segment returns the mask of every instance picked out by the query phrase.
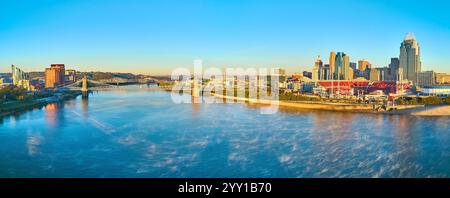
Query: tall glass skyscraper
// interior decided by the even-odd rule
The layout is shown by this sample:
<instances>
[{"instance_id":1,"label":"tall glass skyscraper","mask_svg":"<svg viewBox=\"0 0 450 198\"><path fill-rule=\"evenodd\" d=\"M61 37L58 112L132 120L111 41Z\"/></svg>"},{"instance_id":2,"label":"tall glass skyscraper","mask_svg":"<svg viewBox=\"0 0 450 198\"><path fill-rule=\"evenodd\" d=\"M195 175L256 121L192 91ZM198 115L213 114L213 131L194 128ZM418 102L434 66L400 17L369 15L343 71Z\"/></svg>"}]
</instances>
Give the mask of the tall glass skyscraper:
<instances>
[{"instance_id":1,"label":"tall glass skyscraper","mask_svg":"<svg viewBox=\"0 0 450 198\"><path fill-rule=\"evenodd\" d=\"M335 65L334 69L335 76L337 80L342 79L342 71L344 64L344 60L343 58L344 54L343 52L339 52L336 54L335 61Z\"/></svg>"},{"instance_id":2,"label":"tall glass skyscraper","mask_svg":"<svg viewBox=\"0 0 450 198\"><path fill-rule=\"evenodd\" d=\"M400 58L400 67L403 71L403 79L407 79L414 82L414 84L417 84L418 80L418 75L421 71L420 50L419 44L418 43L414 34L410 33L408 33L405 37L403 42L401 43L399 60Z\"/></svg>"},{"instance_id":3,"label":"tall glass skyscraper","mask_svg":"<svg viewBox=\"0 0 450 198\"><path fill-rule=\"evenodd\" d=\"M342 52L338 52L336 55L335 62L335 70L334 70L336 78L334 79L343 80L349 80L351 79L350 74L350 60L349 56Z\"/></svg>"},{"instance_id":4,"label":"tall glass skyscraper","mask_svg":"<svg viewBox=\"0 0 450 198\"><path fill-rule=\"evenodd\" d=\"M12 75L13 83L14 85L18 85L21 80L26 80L28 79L28 75L25 72L18 68L14 65L11 66L12 71Z\"/></svg>"}]
</instances>

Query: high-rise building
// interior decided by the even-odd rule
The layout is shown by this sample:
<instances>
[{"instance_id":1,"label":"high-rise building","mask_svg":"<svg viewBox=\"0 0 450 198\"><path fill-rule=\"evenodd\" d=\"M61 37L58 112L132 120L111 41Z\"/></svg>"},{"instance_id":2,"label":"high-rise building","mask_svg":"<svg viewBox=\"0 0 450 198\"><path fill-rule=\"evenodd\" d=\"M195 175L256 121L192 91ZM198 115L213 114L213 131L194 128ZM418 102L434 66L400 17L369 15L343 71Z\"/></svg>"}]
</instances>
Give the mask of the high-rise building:
<instances>
[{"instance_id":1,"label":"high-rise building","mask_svg":"<svg viewBox=\"0 0 450 198\"><path fill-rule=\"evenodd\" d=\"M312 80L315 81L320 80L324 80L325 76L323 75L325 74L324 69L323 63L320 57L319 55L315 62L312 72Z\"/></svg>"},{"instance_id":2,"label":"high-rise building","mask_svg":"<svg viewBox=\"0 0 450 198\"><path fill-rule=\"evenodd\" d=\"M357 71L355 70L351 67L349 69L349 80L351 80L355 79L355 76L354 71Z\"/></svg>"},{"instance_id":3,"label":"high-rise building","mask_svg":"<svg viewBox=\"0 0 450 198\"><path fill-rule=\"evenodd\" d=\"M389 65L390 72L391 76L391 80L395 81L399 81L401 79L399 75L400 71L399 73L399 64L400 66L399 58L391 58L391 61Z\"/></svg>"},{"instance_id":4,"label":"high-rise building","mask_svg":"<svg viewBox=\"0 0 450 198\"><path fill-rule=\"evenodd\" d=\"M421 87L428 86L430 86L434 84L435 80L435 72L433 71L423 71L418 74L418 80L417 85Z\"/></svg>"},{"instance_id":5,"label":"high-rise building","mask_svg":"<svg viewBox=\"0 0 450 198\"><path fill-rule=\"evenodd\" d=\"M21 87L29 91L34 90L34 87L30 84L29 75L14 65L11 66L12 70L12 74L13 84L18 87Z\"/></svg>"},{"instance_id":6,"label":"high-rise building","mask_svg":"<svg viewBox=\"0 0 450 198\"><path fill-rule=\"evenodd\" d=\"M376 70L377 70L378 74L378 80L381 81L390 81L390 71L388 67L382 67L378 68L372 68Z\"/></svg>"},{"instance_id":7,"label":"high-rise building","mask_svg":"<svg viewBox=\"0 0 450 198\"><path fill-rule=\"evenodd\" d=\"M342 70L344 66L344 62L343 55L345 55L341 52L338 52L336 55L335 61L334 74L334 79L340 80L338 79L343 79Z\"/></svg>"},{"instance_id":8,"label":"high-rise building","mask_svg":"<svg viewBox=\"0 0 450 198\"><path fill-rule=\"evenodd\" d=\"M336 78L334 77L335 73L335 67L336 53L333 51L330 52L329 63L329 69L330 73L329 71L330 74L329 79Z\"/></svg>"},{"instance_id":9,"label":"high-rise building","mask_svg":"<svg viewBox=\"0 0 450 198\"><path fill-rule=\"evenodd\" d=\"M29 77L28 76L26 73L14 65L11 66L12 72L12 74L13 84L17 86L17 85L22 82L19 81L23 80L28 80Z\"/></svg>"},{"instance_id":10,"label":"high-rise building","mask_svg":"<svg viewBox=\"0 0 450 198\"><path fill-rule=\"evenodd\" d=\"M344 53L343 57L344 63L342 71L343 71L343 78L344 80L348 80L352 79L350 77L350 57Z\"/></svg>"},{"instance_id":11,"label":"high-rise building","mask_svg":"<svg viewBox=\"0 0 450 198\"><path fill-rule=\"evenodd\" d=\"M368 60L362 59L364 60L359 60L358 63L358 70L363 71L367 69L365 68L369 68L369 70L372 66Z\"/></svg>"},{"instance_id":12,"label":"high-rise building","mask_svg":"<svg viewBox=\"0 0 450 198\"><path fill-rule=\"evenodd\" d=\"M406 79L411 81L415 84L417 84L418 80L418 75L421 71L420 51L420 47L413 33L408 33L405 37L403 42L401 43L400 50L399 63L399 67L403 69L403 79Z\"/></svg>"},{"instance_id":13,"label":"high-rise building","mask_svg":"<svg viewBox=\"0 0 450 198\"><path fill-rule=\"evenodd\" d=\"M52 88L63 85L65 82L65 68L64 64L52 64L50 67L45 69L45 87L48 88Z\"/></svg>"},{"instance_id":14,"label":"high-rise building","mask_svg":"<svg viewBox=\"0 0 450 198\"><path fill-rule=\"evenodd\" d=\"M346 54L342 52L338 52L336 55L335 64L335 71L334 69L335 76L337 80L350 80L350 57Z\"/></svg>"},{"instance_id":15,"label":"high-rise building","mask_svg":"<svg viewBox=\"0 0 450 198\"><path fill-rule=\"evenodd\" d=\"M369 70L369 80L372 81L380 81L380 77L379 72L376 68L372 68L370 69L366 69Z\"/></svg>"}]
</instances>

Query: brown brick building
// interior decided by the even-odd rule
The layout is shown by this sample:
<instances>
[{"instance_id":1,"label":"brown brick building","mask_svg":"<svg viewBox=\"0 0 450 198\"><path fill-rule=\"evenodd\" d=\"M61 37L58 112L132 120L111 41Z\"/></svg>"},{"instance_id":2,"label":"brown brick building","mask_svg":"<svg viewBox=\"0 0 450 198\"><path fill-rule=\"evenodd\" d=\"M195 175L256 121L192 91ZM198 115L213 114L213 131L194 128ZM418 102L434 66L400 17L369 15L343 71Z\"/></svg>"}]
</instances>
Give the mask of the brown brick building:
<instances>
[{"instance_id":1,"label":"brown brick building","mask_svg":"<svg viewBox=\"0 0 450 198\"><path fill-rule=\"evenodd\" d=\"M45 71L45 87L48 88L52 88L63 85L65 82L65 65L63 64L51 64L50 68L46 68Z\"/></svg>"}]
</instances>

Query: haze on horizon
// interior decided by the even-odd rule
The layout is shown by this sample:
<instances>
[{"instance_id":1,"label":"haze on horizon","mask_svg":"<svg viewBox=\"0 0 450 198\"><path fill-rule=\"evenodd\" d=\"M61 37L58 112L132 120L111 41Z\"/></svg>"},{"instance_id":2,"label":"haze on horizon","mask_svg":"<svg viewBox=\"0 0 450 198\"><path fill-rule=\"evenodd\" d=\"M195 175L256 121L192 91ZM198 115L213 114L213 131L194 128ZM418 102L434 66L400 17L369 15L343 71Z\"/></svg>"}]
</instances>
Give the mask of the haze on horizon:
<instances>
[{"instance_id":1,"label":"haze on horizon","mask_svg":"<svg viewBox=\"0 0 450 198\"><path fill-rule=\"evenodd\" d=\"M0 72L9 72L12 63L26 71L42 71L52 63L64 63L67 67L83 71L99 71L128 72L158 75L171 73L172 69L179 67L193 68L193 59L202 59L205 67L285 67L288 73L310 70L318 54L327 63L330 50L342 51L350 55L351 63L361 59L368 59L375 67L388 66L391 57L398 57L400 44L407 32L414 32L421 47L422 69L450 73L450 15L447 11L450 3L444 0L428 1L349 0L345 1L304 1L288 0L284 1L266 0L191 0L187 1L167 0L131 0L126 2L118 0L99 0L95 1L81 0L44 0L38 1L23 0L0 2Z\"/></svg>"}]
</instances>

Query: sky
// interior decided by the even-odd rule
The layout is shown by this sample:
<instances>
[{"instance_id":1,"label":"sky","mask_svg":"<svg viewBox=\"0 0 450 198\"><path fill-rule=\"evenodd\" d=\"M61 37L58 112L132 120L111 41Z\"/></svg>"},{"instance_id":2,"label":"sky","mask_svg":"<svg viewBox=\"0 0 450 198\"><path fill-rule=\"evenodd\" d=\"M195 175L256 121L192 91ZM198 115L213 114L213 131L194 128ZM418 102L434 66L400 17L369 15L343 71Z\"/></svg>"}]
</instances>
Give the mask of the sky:
<instances>
[{"instance_id":1,"label":"sky","mask_svg":"<svg viewBox=\"0 0 450 198\"><path fill-rule=\"evenodd\" d=\"M362 59L367 59L376 67L388 66L391 57L398 57L400 44L407 32L414 32L421 48L422 69L450 73L450 14L447 10L450 6L450 2L443 0L416 1L384 0L342 0L338 1L326 0L167 0L20 0L11 1L0 0L0 72L9 72L11 63L26 71L42 71L52 63L65 63L66 67L84 71L99 71L126 72L158 75L169 74L177 67L192 68L194 59L202 59L205 67L285 67L288 73L300 72L311 69L318 54L327 64L330 50L342 51L349 55L352 63Z\"/></svg>"}]
</instances>

